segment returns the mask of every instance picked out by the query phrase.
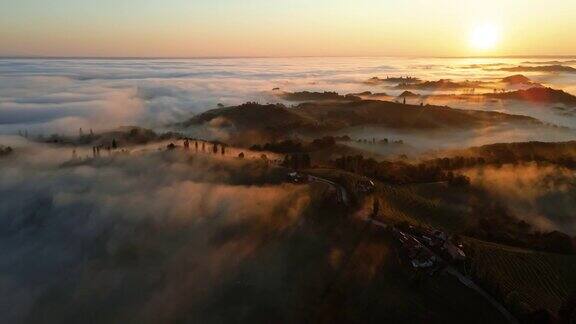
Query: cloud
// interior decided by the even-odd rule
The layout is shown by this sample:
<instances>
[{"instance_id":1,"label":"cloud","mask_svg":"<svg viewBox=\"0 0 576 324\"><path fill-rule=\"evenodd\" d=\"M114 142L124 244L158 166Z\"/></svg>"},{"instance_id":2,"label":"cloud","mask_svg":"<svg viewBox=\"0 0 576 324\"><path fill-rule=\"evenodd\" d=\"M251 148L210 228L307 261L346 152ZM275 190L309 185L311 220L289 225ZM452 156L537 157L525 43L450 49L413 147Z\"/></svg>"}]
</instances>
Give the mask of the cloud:
<instances>
[{"instance_id":1,"label":"cloud","mask_svg":"<svg viewBox=\"0 0 576 324\"><path fill-rule=\"evenodd\" d=\"M120 156L63 168L63 149L53 148L42 149L31 143L32 147L20 147L15 158L0 161L0 243L4 251L0 257L0 304L4 320L11 322L29 321L66 322L80 319L87 314L99 314L92 318L121 320L125 316L150 322L174 320L175 316L201 316L203 307L210 304L210 295L218 293L229 276L256 251L298 224L309 206L310 198L307 187L269 183L275 170L256 166L255 162L199 156L191 157L180 152L156 152ZM13 139L12 144L23 144L21 140ZM260 263L263 270L268 266Z\"/></svg>"},{"instance_id":2,"label":"cloud","mask_svg":"<svg viewBox=\"0 0 576 324\"><path fill-rule=\"evenodd\" d=\"M540 166L534 163L528 163L520 165L505 165L501 167L488 167L476 168L466 171L466 175L470 177L473 184L486 189L488 193L511 209L516 217L531 223L542 230L559 230L574 235L576 234L576 221L573 216L573 207L576 203L576 182L574 182L574 171L555 166Z\"/></svg>"},{"instance_id":3,"label":"cloud","mask_svg":"<svg viewBox=\"0 0 576 324\"><path fill-rule=\"evenodd\" d=\"M183 120L194 114L216 107L217 102L232 105L248 101L275 102L279 100L270 90L278 86L284 91L336 91L343 94L360 92L368 90L379 92L386 90L381 86L368 86L362 82L371 77L400 76L409 75L431 80L449 78L459 81L477 79L485 80L499 79L506 74L478 69L455 69L450 67L469 65L469 60L459 65L458 60L437 59L335 58L330 59L312 58L294 59L272 59L126 60L70 59L0 60L0 134L12 133L24 128L31 132L56 133L75 133L78 127L107 128L129 124L162 128L165 124ZM531 75L536 81L557 86L574 85L573 78ZM484 104L476 104L475 108L484 108ZM496 109L500 108L486 105L486 109ZM399 95L392 90L391 95ZM463 104L455 102L457 107Z\"/></svg>"}]
</instances>

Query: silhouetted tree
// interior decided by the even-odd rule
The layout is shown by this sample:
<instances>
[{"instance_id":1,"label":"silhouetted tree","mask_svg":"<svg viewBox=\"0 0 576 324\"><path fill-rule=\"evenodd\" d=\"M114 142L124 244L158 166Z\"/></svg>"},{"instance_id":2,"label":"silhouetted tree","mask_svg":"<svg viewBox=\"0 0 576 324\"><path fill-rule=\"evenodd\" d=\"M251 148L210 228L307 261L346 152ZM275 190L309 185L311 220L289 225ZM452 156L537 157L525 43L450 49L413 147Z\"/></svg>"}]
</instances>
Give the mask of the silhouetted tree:
<instances>
[{"instance_id":1,"label":"silhouetted tree","mask_svg":"<svg viewBox=\"0 0 576 324\"><path fill-rule=\"evenodd\" d=\"M376 217L379 214L380 208L379 200L376 198L374 199L373 208L372 217Z\"/></svg>"},{"instance_id":2,"label":"silhouetted tree","mask_svg":"<svg viewBox=\"0 0 576 324\"><path fill-rule=\"evenodd\" d=\"M302 164L301 167L304 168L310 168L311 166L311 159L309 154L306 153L302 155L301 164Z\"/></svg>"}]
</instances>

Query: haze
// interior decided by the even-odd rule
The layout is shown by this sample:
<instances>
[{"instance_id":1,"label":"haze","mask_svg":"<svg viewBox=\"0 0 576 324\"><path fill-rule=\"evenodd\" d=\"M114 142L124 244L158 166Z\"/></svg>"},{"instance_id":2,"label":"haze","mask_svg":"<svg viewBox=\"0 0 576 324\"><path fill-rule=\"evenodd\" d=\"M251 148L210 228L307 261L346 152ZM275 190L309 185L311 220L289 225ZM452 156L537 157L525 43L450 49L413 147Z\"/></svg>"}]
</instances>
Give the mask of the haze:
<instances>
[{"instance_id":1,"label":"haze","mask_svg":"<svg viewBox=\"0 0 576 324\"><path fill-rule=\"evenodd\" d=\"M567 0L537 1L460 1L452 0L430 1L380 1L364 0L351 2L342 0L241 1L235 0L197 1L175 0L159 1L113 0L91 1L56 0L52 1L31 0L3 1L0 12L0 56L77 56L140 57L321 56L359 56L394 55L445 56L524 55L566 55L576 53L576 44L573 40L575 2ZM487 24L496 26L501 32L497 46L488 48L470 45L470 35L479 27Z\"/></svg>"}]
</instances>

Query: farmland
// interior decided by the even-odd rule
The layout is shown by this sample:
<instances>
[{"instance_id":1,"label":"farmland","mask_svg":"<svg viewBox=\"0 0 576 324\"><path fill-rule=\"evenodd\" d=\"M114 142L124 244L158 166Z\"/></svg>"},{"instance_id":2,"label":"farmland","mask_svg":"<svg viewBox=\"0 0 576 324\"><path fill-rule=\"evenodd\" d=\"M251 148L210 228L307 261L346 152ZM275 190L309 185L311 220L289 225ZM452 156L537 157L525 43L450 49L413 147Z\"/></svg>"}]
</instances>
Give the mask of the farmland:
<instances>
[{"instance_id":1,"label":"farmland","mask_svg":"<svg viewBox=\"0 0 576 324\"><path fill-rule=\"evenodd\" d=\"M576 288L576 256L537 252L471 239L466 239L465 249L471 260L470 265L471 273L480 280L485 287L511 307L512 311L520 312L533 311L545 309L556 315L563 302Z\"/></svg>"}]
</instances>

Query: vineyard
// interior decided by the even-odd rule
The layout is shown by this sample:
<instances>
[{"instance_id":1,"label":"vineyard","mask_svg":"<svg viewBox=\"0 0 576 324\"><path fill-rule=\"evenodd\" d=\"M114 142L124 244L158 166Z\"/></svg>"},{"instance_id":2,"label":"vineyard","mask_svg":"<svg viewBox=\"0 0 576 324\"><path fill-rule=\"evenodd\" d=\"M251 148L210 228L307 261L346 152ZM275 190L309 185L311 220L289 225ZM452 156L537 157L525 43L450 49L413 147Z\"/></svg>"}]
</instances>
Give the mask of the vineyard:
<instances>
[{"instance_id":1,"label":"vineyard","mask_svg":"<svg viewBox=\"0 0 576 324\"><path fill-rule=\"evenodd\" d=\"M463 227L465 219L460 211L440 201L421 196L412 187L390 186L392 185L378 184L376 193L380 200L384 217L394 222L404 221L426 227L440 227L449 230L456 230Z\"/></svg>"},{"instance_id":2,"label":"vineyard","mask_svg":"<svg viewBox=\"0 0 576 324\"><path fill-rule=\"evenodd\" d=\"M479 279L479 282L506 303L514 312L526 312L545 309L556 315L565 298L576 291L576 256L547 253L535 252L472 239L466 239L466 251L472 261L470 265L472 274Z\"/></svg>"},{"instance_id":3,"label":"vineyard","mask_svg":"<svg viewBox=\"0 0 576 324\"><path fill-rule=\"evenodd\" d=\"M467 221L463 211L440 200L426 197L418 193L414 186L396 185L389 185L376 181L375 196L379 199L381 210L381 217L387 221L394 222L406 222L420 226L427 227L439 227L447 230L454 231L462 229ZM344 186L349 193L355 195L354 183L368 178L356 174L344 171L332 169L314 169L306 171L308 173L334 181Z\"/></svg>"}]
</instances>

